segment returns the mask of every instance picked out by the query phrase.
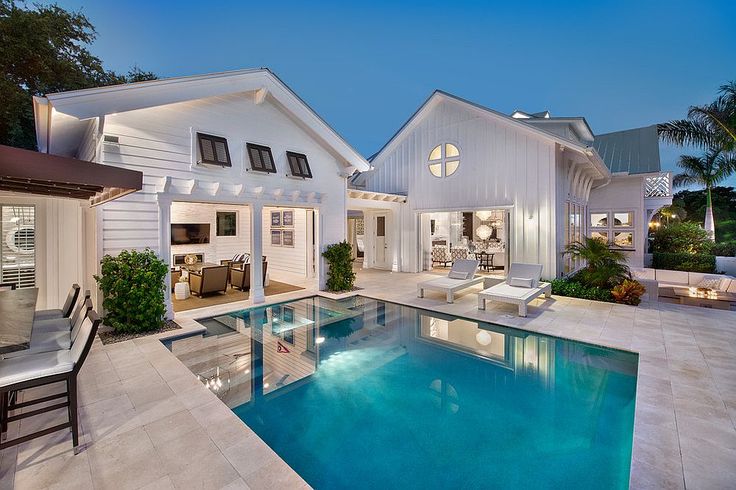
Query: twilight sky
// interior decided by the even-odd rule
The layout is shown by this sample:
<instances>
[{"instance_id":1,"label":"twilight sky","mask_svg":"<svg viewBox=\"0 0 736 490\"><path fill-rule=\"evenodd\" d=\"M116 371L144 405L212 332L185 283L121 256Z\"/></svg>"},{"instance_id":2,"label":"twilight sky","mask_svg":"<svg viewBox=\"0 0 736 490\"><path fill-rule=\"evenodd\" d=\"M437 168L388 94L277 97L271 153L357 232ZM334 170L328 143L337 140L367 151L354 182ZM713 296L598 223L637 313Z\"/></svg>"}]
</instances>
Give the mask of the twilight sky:
<instances>
[{"instance_id":1,"label":"twilight sky","mask_svg":"<svg viewBox=\"0 0 736 490\"><path fill-rule=\"evenodd\" d=\"M110 68L124 72L134 63L163 77L187 75L252 67L268 66L366 157L375 152L437 87L508 114L516 108L528 111L550 110L554 116L585 116L595 134L642 126L684 116L688 106L714 100L718 86L736 78L736 0L666 1L486 1L426 2L373 0L369 2L312 1L246 2L159 1L59 0L61 7L84 11L96 27L99 37L91 49ZM682 149L662 147L662 167L671 170Z\"/></svg>"}]
</instances>

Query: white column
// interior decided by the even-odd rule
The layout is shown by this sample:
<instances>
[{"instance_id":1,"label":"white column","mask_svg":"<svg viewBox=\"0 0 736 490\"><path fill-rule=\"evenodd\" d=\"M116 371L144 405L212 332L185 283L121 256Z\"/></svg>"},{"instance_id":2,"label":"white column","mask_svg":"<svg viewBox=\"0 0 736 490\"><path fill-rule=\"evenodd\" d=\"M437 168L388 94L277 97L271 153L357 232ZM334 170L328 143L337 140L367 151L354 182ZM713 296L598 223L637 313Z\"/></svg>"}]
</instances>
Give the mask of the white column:
<instances>
[{"instance_id":1,"label":"white column","mask_svg":"<svg viewBox=\"0 0 736 490\"><path fill-rule=\"evenodd\" d=\"M166 309L166 318L173 319L174 317L173 305L171 295L171 215L171 201L167 199L162 199L160 195L158 199L159 209L159 258L169 265L165 279L164 298Z\"/></svg>"},{"instance_id":2,"label":"white column","mask_svg":"<svg viewBox=\"0 0 736 490\"><path fill-rule=\"evenodd\" d=\"M263 267L262 263L263 235L263 203L254 203L250 206L251 210L251 257L250 298L253 303L261 303L265 301L264 287L263 282Z\"/></svg>"}]
</instances>

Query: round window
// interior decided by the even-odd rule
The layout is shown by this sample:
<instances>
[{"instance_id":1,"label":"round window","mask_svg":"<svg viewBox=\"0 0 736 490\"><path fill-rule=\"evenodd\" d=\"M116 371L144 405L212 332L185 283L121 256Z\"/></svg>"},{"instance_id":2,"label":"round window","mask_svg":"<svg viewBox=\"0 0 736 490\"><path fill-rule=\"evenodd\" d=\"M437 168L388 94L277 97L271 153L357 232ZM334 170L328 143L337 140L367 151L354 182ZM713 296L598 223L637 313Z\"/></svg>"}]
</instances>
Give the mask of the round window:
<instances>
[{"instance_id":1,"label":"round window","mask_svg":"<svg viewBox=\"0 0 736 490\"><path fill-rule=\"evenodd\" d=\"M428 167L431 174L438 178L449 177L457 171L460 161L460 153L458 149L455 145L448 143L435 146L430 153L428 160Z\"/></svg>"}]
</instances>

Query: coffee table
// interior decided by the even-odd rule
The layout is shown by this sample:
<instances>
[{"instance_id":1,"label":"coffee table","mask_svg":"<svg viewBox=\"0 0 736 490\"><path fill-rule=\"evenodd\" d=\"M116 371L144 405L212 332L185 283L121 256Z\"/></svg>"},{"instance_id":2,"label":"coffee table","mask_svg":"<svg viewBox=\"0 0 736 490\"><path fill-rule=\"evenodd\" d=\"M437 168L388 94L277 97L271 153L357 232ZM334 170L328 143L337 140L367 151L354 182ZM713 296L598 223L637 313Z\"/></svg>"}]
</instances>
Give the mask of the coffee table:
<instances>
[{"instance_id":1,"label":"coffee table","mask_svg":"<svg viewBox=\"0 0 736 490\"><path fill-rule=\"evenodd\" d=\"M679 304L685 305L696 306L707 308L736 311L736 294L732 293L717 291L716 294L716 298L701 297L694 295L690 292L690 288L686 287L674 287L673 290L679 301Z\"/></svg>"}]
</instances>

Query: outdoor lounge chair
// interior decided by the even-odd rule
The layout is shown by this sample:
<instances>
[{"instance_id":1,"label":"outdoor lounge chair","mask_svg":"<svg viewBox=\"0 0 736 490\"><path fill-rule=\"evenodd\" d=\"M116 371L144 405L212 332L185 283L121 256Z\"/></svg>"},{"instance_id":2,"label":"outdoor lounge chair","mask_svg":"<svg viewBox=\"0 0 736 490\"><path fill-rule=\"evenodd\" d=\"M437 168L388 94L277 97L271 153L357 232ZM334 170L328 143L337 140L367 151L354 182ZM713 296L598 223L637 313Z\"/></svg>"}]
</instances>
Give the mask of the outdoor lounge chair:
<instances>
[{"instance_id":1,"label":"outdoor lounge chair","mask_svg":"<svg viewBox=\"0 0 736 490\"><path fill-rule=\"evenodd\" d=\"M538 264L512 263L506 281L495 285L480 292L478 296L478 309L485 310L487 300L509 303L518 305L518 314L523 317L527 317L527 305L534 299L543 294L548 298L551 296L551 284L540 282L543 266Z\"/></svg>"},{"instance_id":2,"label":"outdoor lounge chair","mask_svg":"<svg viewBox=\"0 0 736 490\"><path fill-rule=\"evenodd\" d=\"M447 277L442 277L422 282L417 285L417 294L420 298L424 297L424 290L432 290L441 291L446 293L448 303L453 303L454 299L454 293L477 284L483 283L484 279L482 276L475 276L479 263L477 260L456 260L452 265Z\"/></svg>"}]
</instances>

